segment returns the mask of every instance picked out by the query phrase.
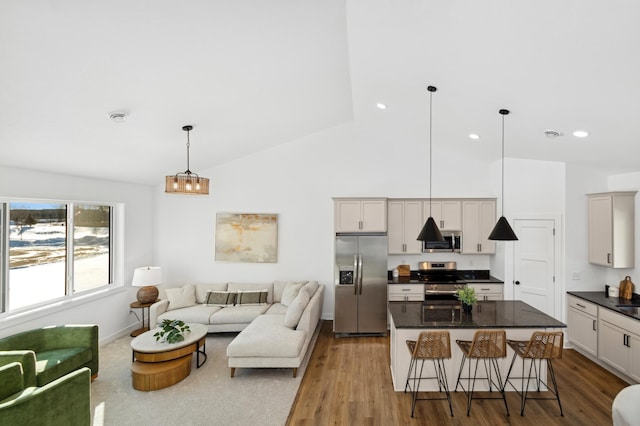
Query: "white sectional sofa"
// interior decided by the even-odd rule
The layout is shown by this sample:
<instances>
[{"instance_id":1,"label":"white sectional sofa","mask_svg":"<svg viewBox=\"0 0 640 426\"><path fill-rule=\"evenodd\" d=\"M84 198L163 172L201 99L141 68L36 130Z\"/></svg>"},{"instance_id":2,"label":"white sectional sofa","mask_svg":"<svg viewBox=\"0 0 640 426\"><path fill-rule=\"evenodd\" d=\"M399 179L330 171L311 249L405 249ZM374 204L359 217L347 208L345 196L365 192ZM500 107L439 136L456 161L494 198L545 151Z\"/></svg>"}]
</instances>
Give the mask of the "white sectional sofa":
<instances>
[{"instance_id":1,"label":"white sectional sofa","mask_svg":"<svg viewBox=\"0 0 640 426\"><path fill-rule=\"evenodd\" d=\"M210 333L221 332L240 332L227 347L228 364L233 378L236 368L292 368L294 378L305 356L321 315L324 295L324 286L314 281L276 281L269 283L223 283L186 285L182 287L166 288L160 287L160 300L151 306L149 312L149 322L152 329L164 319L176 319L191 323L198 323L206 325Z\"/></svg>"}]
</instances>

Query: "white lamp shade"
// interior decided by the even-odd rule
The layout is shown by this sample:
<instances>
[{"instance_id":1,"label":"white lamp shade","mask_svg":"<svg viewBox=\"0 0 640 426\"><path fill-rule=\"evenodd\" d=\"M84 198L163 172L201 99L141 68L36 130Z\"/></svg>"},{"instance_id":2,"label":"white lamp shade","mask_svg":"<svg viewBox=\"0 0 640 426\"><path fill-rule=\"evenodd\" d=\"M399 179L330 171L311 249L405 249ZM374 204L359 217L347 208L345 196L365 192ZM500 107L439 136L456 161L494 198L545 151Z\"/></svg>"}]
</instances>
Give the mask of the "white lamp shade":
<instances>
[{"instance_id":1,"label":"white lamp shade","mask_svg":"<svg viewBox=\"0 0 640 426\"><path fill-rule=\"evenodd\" d=\"M141 287L148 286L152 286L156 285L161 284L162 280L162 275L160 267L152 266L146 267L140 267L135 269L132 282L132 286Z\"/></svg>"}]
</instances>

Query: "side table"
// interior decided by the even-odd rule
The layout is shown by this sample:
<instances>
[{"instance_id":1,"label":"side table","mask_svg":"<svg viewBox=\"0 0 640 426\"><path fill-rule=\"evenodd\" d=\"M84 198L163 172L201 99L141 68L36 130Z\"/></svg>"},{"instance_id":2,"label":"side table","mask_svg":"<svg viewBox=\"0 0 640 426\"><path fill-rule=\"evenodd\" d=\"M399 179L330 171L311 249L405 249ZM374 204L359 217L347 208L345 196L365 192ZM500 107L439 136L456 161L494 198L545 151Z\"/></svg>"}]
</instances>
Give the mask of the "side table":
<instances>
[{"instance_id":1,"label":"side table","mask_svg":"<svg viewBox=\"0 0 640 426\"><path fill-rule=\"evenodd\" d=\"M130 336L135 337L149 330L149 326L148 322L151 316L147 315L147 324L145 327L145 307L149 313L149 307L154 303L142 303L135 301L130 304L130 308L134 309L138 309L138 308L142 309L142 328L135 330L131 332Z\"/></svg>"}]
</instances>

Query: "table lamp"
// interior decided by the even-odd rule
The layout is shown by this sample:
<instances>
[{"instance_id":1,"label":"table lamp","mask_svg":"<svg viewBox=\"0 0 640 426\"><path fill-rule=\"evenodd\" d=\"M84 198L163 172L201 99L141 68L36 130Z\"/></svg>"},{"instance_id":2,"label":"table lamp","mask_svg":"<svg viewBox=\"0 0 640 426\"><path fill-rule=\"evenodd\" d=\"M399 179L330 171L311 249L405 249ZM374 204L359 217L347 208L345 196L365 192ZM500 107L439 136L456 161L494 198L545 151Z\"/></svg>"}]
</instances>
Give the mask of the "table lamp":
<instances>
[{"instance_id":1,"label":"table lamp","mask_svg":"<svg viewBox=\"0 0 640 426\"><path fill-rule=\"evenodd\" d=\"M155 285L160 284L162 280L161 268L154 266L149 266L145 267L135 268L132 282L132 286L141 287L137 293L137 301L143 304L153 303L158 299L159 291Z\"/></svg>"}]
</instances>

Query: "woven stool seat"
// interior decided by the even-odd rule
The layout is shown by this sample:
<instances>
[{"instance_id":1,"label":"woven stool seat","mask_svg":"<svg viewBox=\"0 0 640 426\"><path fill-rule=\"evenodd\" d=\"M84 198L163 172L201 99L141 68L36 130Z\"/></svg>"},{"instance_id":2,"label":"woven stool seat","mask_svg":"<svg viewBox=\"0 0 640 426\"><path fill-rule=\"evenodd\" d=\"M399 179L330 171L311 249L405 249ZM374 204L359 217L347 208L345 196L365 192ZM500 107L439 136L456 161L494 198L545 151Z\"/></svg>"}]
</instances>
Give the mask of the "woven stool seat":
<instances>
[{"instance_id":1,"label":"woven stool seat","mask_svg":"<svg viewBox=\"0 0 640 426\"><path fill-rule=\"evenodd\" d=\"M504 391L504 387L497 359L506 357L506 332L503 330L477 330L472 341L455 340L463 355L457 379L455 392L459 385L467 396L467 417L470 413L471 405L473 399L502 399L506 409L507 415L509 415L509 411ZM495 386L502 396L498 397L474 397L475 384L476 380L488 380L489 391L493 391L493 386ZM477 377L478 367L478 362L482 359L486 377ZM468 366L467 377L462 377L464 366L468 360ZM472 377L471 370L472 360L475 360L475 367ZM463 383L464 378L467 383L466 389Z\"/></svg>"},{"instance_id":2,"label":"woven stool seat","mask_svg":"<svg viewBox=\"0 0 640 426\"><path fill-rule=\"evenodd\" d=\"M561 404L552 363L552 359L557 359L562 357L563 342L563 332L534 332L528 341L507 340L507 344L513 349L514 353L510 367L504 385L509 384L521 395L521 417L524 413L525 405L527 399L556 399L558 403L561 416L563 416L563 410ZM529 396L529 387L532 377L534 378L537 392L541 391L541 384L545 386L554 395L551 397L535 397ZM511 372L517 356L522 359L522 375L519 377L511 377ZM541 370L542 360L545 360L553 388L550 388L540 375ZM509 379L521 379L522 386L520 390L516 388ZM529 365L528 374L525 376L525 360L529 360Z\"/></svg>"},{"instance_id":3,"label":"woven stool seat","mask_svg":"<svg viewBox=\"0 0 640 426\"><path fill-rule=\"evenodd\" d=\"M406 341L407 347L411 355L411 360L405 385L405 392L409 389L412 394L412 406L411 417L413 417L417 400L448 400L451 416L453 416L452 406L446 374L445 366L443 360L451 357L450 335L448 331L429 331L420 333L417 341L411 340ZM445 391L445 397L435 398L419 398L417 397L421 380L426 380L433 379L437 380L440 392ZM435 376L423 376L424 362L432 359ZM418 362L420 362L420 370L418 374Z\"/></svg>"}]
</instances>

